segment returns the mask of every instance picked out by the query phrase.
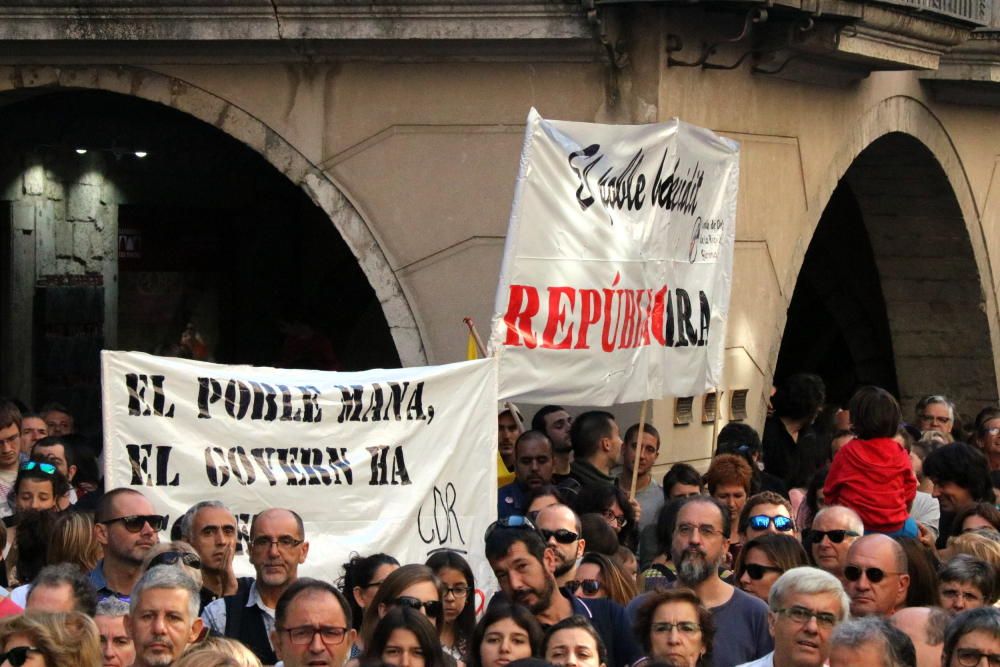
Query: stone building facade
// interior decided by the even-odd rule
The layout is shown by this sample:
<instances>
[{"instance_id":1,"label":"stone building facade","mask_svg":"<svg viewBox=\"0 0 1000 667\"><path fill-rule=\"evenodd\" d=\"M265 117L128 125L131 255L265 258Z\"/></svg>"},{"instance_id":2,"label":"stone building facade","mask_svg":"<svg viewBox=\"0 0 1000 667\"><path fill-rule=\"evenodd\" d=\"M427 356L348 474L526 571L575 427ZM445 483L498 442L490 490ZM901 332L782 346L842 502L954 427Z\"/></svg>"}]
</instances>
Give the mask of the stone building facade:
<instances>
[{"instance_id":1,"label":"stone building facade","mask_svg":"<svg viewBox=\"0 0 1000 667\"><path fill-rule=\"evenodd\" d=\"M991 270L1000 250L1000 11L996 0L954 2L838 0L654 2L583 0L398 0L382 3L324 0L199 0L195 2L15 0L0 7L0 118L13 118L0 125L5 233L3 391L39 401L40 330L61 336L55 303L90 303L77 328L94 345L131 346L144 329L122 315L124 213L151 221L150 208L220 207L236 218L227 229L239 230L249 196L258 212L293 186L304 212L287 225L318 215L337 234L338 260L350 258L350 280L363 285L350 319L380 330L387 353L362 357L365 363L440 364L465 357L462 317L470 314L484 331L489 321L527 110L534 105L545 117L607 123L649 123L676 116L741 141L742 159L733 288L719 417L761 425L774 378L802 368L824 373L837 399L861 381L883 384L899 393L907 410L926 392L952 394L968 416L997 399L998 276ZM141 102L151 115L140 124L153 135L227 142L228 163L193 164L183 187L185 167L131 169L138 145L113 136L87 155L70 154L71 125L77 100L90 111L90 128L128 125L132 106ZM671 443L662 460L699 460L709 456L714 396L655 401L652 418ZM276 210L252 220L257 252L281 252L282 234L265 230L285 213ZM225 234L233 274L251 279L258 266L233 230ZM248 150L282 186L245 187L262 174L224 175L250 161ZM221 336L247 327L254 304L250 299L233 321L201 324ZM321 267L330 260L303 241L284 263ZM308 310L340 308L325 287ZM234 294L219 280L204 290L225 303ZM77 289L42 300L38 293L59 286ZM56 139L16 141L40 128ZM372 348L358 335L352 350ZM258 361L249 346L240 360Z\"/></svg>"}]
</instances>

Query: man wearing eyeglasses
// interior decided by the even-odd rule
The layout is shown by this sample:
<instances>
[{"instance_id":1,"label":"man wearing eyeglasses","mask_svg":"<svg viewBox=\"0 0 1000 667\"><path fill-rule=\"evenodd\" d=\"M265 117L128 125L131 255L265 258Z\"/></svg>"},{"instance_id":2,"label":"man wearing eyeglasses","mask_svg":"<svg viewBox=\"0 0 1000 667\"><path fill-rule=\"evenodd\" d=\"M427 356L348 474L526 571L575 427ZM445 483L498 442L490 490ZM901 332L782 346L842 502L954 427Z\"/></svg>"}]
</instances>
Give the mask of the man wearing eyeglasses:
<instances>
[{"instance_id":1,"label":"man wearing eyeglasses","mask_svg":"<svg viewBox=\"0 0 1000 667\"><path fill-rule=\"evenodd\" d=\"M916 404L916 418L921 431L936 430L950 435L954 425L954 403L944 395L931 395L923 398Z\"/></svg>"},{"instance_id":2,"label":"man wearing eyeglasses","mask_svg":"<svg viewBox=\"0 0 1000 667\"><path fill-rule=\"evenodd\" d=\"M772 586L769 599L768 629L774 640L774 651L760 659L746 663L739 667L821 667L829 657L831 635L834 629L846 616L850 602L841 584L833 575L815 568L799 567L782 574Z\"/></svg>"},{"instance_id":3,"label":"man wearing eyeglasses","mask_svg":"<svg viewBox=\"0 0 1000 667\"><path fill-rule=\"evenodd\" d=\"M104 557L90 574L90 579L98 594L98 599L113 596L128 600L133 587L139 578L143 561L150 549L159 542L159 531L166 527L165 517L156 513L151 503L139 492L125 487L106 492L96 507L94 532L95 538L102 545Z\"/></svg>"},{"instance_id":4,"label":"man wearing eyeglasses","mask_svg":"<svg viewBox=\"0 0 1000 667\"><path fill-rule=\"evenodd\" d=\"M671 555L680 584L692 589L711 612L716 626L715 638L713 642L713 663L720 665L734 665L761 658L774 649L773 642L767 627L767 606L760 600L723 581L719 575L719 568L725 561L731 528L729 510L715 499L707 496L697 496L673 501L678 507L672 533Z\"/></svg>"},{"instance_id":5,"label":"man wearing eyeglasses","mask_svg":"<svg viewBox=\"0 0 1000 667\"><path fill-rule=\"evenodd\" d=\"M276 622L271 638L277 657L283 661L284 667L342 667L348 658L357 633L352 627L352 613L348 602L341 592L328 583L314 579L303 578L290 585L278 600L276 610Z\"/></svg>"},{"instance_id":6,"label":"man wearing eyeglasses","mask_svg":"<svg viewBox=\"0 0 1000 667\"><path fill-rule=\"evenodd\" d=\"M906 553L896 540L882 534L871 534L860 538L849 548L844 573L847 582L845 588L851 599L851 614L856 617L871 616L888 616L904 606L910 580Z\"/></svg>"},{"instance_id":7,"label":"man wearing eyeglasses","mask_svg":"<svg viewBox=\"0 0 1000 667\"><path fill-rule=\"evenodd\" d=\"M846 583L843 574L849 548L864 532L864 525L859 515L851 509L844 506L829 506L818 512L807 535L805 545L810 554L815 565L840 579L842 583Z\"/></svg>"},{"instance_id":8,"label":"man wearing eyeglasses","mask_svg":"<svg viewBox=\"0 0 1000 667\"><path fill-rule=\"evenodd\" d=\"M275 607L282 595L298 578L298 566L305 562L310 547L304 538L304 527L300 515L288 509L272 508L257 514L251 523L250 534L251 549L250 560L256 571L256 577L252 585L244 590L215 601L206 606L202 614L205 624L213 631L245 643L265 665L274 664L277 659L272 641L276 615Z\"/></svg>"}]
</instances>

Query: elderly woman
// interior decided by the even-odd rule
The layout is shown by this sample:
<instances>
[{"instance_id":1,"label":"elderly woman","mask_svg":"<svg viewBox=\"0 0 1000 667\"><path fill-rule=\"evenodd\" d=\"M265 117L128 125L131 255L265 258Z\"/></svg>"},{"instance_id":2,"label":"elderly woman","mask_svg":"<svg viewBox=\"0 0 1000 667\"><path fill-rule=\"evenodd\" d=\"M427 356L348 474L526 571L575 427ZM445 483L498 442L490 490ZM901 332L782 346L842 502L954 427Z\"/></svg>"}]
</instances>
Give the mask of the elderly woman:
<instances>
[{"instance_id":1,"label":"elderly woman","mask_svg":"<svg viewBox=\"0 0 1000 667\"><path fill-rule=\"evenodd\" d=\"M98 629L94 621L83 613L77 612L54 614L41 612L6 617L0 623L0 643L3 653L2 663L17 667L27 664L37 667L72 667L101 665L102 661Z\"/></svg>"},{"instance_id":2,"label":"elderly woman","mask_svg":"<svg viewBox=\"0 0 1000 667\"><path fill-rule=\"evenodd\" d=\"M994 666L1000 653L1000 610L990 607L982 607L963 612L954 618L946 629L942 657L942 667L978 667L985 664Z\"/></svg>"},{"instance_id":3,"label":"elderly woman","mask_svg":"<svg viewBox=\"0 0 1000 667\"><path fill-rule=\"evenodd\" d=\"M641 662L648 660L661 662L672 667L705 667L711 664L711 656L714 628L711 615L694 592L684 587L650 593L638 609L634 627L636 635L644 649L646 656Z\"/></svg>"}]
</instances>

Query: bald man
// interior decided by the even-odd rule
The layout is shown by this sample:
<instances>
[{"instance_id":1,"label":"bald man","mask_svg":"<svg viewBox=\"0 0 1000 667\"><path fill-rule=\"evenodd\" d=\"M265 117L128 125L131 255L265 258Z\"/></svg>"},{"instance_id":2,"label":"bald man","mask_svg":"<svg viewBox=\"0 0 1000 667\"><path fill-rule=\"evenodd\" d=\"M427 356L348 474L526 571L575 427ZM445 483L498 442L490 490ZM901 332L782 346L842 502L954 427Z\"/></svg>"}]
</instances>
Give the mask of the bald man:
<instances>
[{"instance_id":1,"label":"bald man","mask_svg":"<svg viewBox=\"0 0 1000 667\"><path fill-rule=\"evenodd\" d=\"M913 643L916 651L917 667L940 667L945 630L951 617L947 612L940 608L934 607L911 607L899 610L889 619L892 624L909 636Z\"/></svg>"},{"instance_id":2,"label":"bald man","mask_svg":"<svg viewBox=\"0 0 1000 667\"><path fill-rule=\"evenodd\" d=\"M857 539L848 550L844 574L847 583L845 588L851 600L851 615L858 617L873 615L888 616L904 606L910 581L906 553L894 539L882 534L872 534Z\"/></svg>"},{"instance_id":3,"label":"bald man","mask_svg":"<svg viewBox=\"0 0 1000 667\"><path fill-rule=\"evenodd\" d=\"M864 525L859 515L852 509L842 506L830 506L819 511L814 519L808 535L808 548L816 566L836 576L844 583L843 572L849 548L856 540L864 534Z\"/></svg>"},{"instance_id":4,"label":"bald man","mask_svg":"<svg viewBox=\"0 0 1000 667\"><path fill-rule=\"evenodd\" d=\"M305 540L303 521L293 510L274 508L263 511L254 517L250 530L250 561L256 572L255 581L247 589L214 601L204 608L202 617L206 625L215 632L245 643L265 665L275 664L277 660L271 640L275 626L275 608L280 597L298 578L298 566L305 562L310 546Z\"/></svg>"}]
</instances>

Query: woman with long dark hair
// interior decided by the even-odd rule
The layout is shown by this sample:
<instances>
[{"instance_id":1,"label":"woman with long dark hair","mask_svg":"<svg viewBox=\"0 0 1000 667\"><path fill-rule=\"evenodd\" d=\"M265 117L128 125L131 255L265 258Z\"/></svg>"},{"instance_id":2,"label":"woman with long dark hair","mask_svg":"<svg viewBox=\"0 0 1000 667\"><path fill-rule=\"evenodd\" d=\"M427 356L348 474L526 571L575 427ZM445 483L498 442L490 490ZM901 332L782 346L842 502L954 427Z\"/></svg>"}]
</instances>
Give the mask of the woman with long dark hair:
<instances>
[{"instance_id":1,"label":"woman with long dark hair","mask_svg":"<svg viewBox=\"0 0 1000 667\"><path fill-rule=\"evenodd\" d=\"M440 635L443 650L457 660L465 661L475 626L475 578L467 561L459 553L449 550L433 553L425 563L435 573L442 585L443 620Z\"/></svg>"},{"instance_id":2,"label":"woman with long dark hair","mask_svg":"<svg viewBox=\"0 0 1000 667\"><path fill-rule=\"evenodd\" d=\"M468 657L467 667L495 667L515 660L539 655L543 634L542 629L534 615L525 607L504 601L497 601L490 604L474 631Z\"/></svg>"},{"instance_id":3,"label":"woman with long dark hair","mask_svg":"<svg viewBox=\"0 0 1000 667\"><path fill-rule=\"evenodd\" d=\"M447 663L435 627L425 615L414 609L403 606L397 606L388 610L375 626L366 649L366 660L381 662L398 667L446 667Z\"/></svg>"}]
</instances>

